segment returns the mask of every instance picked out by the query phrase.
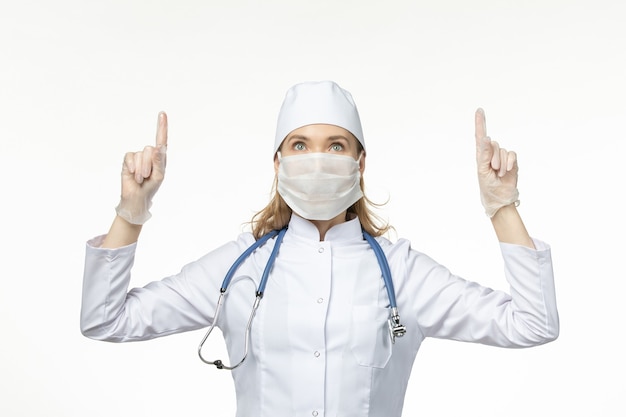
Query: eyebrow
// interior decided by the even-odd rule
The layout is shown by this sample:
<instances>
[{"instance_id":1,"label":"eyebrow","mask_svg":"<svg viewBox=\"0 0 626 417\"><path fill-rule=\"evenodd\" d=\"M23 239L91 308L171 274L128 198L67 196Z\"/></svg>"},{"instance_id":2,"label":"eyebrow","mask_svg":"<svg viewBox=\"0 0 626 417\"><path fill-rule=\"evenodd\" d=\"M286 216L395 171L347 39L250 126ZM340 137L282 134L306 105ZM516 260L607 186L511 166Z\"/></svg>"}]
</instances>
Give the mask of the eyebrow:
<instances>
[{"instance_id":1,"label":"eyebrow","mask_svg":"<svg viewBox=\"0 0 626 417\"><path fill-rule=\"evenodd\" d=\"M312 140L308 137L303 135L294 135L287 138L288 141L297 140L301 140L305 141ZM344 140L348 142L350 142L348 138L342 135L332 135L334 136L330 136L326 139L329 141L336 140Z\"/></svg>"}]
</instances>

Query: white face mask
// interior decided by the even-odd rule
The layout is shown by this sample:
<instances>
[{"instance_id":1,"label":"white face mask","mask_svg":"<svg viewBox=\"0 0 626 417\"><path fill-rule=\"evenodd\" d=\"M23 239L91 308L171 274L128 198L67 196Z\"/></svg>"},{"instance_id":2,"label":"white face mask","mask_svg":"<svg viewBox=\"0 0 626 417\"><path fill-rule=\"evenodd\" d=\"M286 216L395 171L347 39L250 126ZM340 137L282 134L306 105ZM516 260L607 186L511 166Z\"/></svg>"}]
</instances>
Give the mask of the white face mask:
<instances>
[{"instance_id":1,"label":"white face mask","mask_svg":"<svg viewBox=\"0 0 626 417\"><path fill-rule=\"evenodd\" d=\"M305 154L283 157L279 156L278 180L277 191L293 211L302 217L311 220L329 220L335 217L348 208L363 196L360 186L360 178L359 161L350 156L337 155L326 153L309 153Z\"/></svg>"}]
</instances>

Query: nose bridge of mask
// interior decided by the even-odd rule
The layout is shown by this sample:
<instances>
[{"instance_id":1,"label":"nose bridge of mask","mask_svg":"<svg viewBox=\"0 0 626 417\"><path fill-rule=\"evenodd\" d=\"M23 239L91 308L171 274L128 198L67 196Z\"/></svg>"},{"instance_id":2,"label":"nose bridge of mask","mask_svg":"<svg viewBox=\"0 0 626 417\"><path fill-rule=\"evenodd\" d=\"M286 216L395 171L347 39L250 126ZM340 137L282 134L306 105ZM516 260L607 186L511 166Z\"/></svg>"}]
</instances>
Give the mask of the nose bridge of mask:
<instances>
[{"instance_id":1,"label":"nose bridge of mask","mask_svg":"<svg viewBox=\"0 0 626 417\"><path fill-rule=\"evenodd\" d=\"M359 160L355 160L352 156L346 155L341 155L325 154L325 157L320 157L320 168L326 173L343 176L355 174L355 171L359 171Z\"/></svg>"},{"instance_id":2,"label":"nose bridge of mask","mask_svg":"<svg viewBox=\"0 0 626 417\"><path fill-rule=\"evenodd\" d=\"M361 156L356 160L350 156L329 154L330 153L319 152L321 153L309 153L284 157L279 154L279 161L284 172L290 176L294 176L317 173L318 174L325 174L331 176L337 175L341 176L353 174L355 170L359 170L359 163Z\"/></svg>"}]
</instances>

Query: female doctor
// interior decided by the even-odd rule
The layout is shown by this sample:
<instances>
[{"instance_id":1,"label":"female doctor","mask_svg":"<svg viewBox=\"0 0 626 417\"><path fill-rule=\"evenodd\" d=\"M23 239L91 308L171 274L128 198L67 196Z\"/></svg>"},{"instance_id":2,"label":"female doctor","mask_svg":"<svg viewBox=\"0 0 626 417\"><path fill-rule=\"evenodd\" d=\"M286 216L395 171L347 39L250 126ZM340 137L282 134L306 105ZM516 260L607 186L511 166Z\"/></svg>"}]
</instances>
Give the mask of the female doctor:
<instances>
[{"instance_id":1,"label":"female doctor","mask_svg":"<svg viewBox=\"0 0 626 417\"><path fill-rule=\"evenodd\" d=\"M393 243L381 236L388 230L370 211L369 201L363 194L363 174L366 159L365 144L357 108L350 93L331 81L299 83L288 90L279 113L274 148L275 192L268 206L252 218L252 230L183 267L179 274L128 291L136 244L143 225L150 217L151 200L164 178L167 141L167 117L159 113L156 146L125 155L122 171L122 192L117 214L108 233L87 242L80 329L86 337L114 342L139 341L216 325L223 331L229 357L215 361L199 348L200 359L219 368L232 369L237 399L237 416L400 416L412 365L422 341L429 336L512 348L535 346L557 339L559 328L549 246L529 236L515 206L518 200L516 154L501 148L486 135L484 111L475 113L476 158L481 200L499 239L510 293L495 291L456 276L427 256L411 248L410 241L401 239Z\"/></svg>"}]
</instances>

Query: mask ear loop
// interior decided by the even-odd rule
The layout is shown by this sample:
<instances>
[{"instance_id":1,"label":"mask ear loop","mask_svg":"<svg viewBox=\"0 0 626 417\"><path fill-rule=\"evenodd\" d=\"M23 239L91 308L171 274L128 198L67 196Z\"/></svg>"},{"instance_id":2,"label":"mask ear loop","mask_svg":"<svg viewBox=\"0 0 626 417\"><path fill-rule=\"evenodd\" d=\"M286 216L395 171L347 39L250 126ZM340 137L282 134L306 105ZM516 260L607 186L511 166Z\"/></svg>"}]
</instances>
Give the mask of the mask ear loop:
<instances>
[{"instance_id":1,"label":"mask ear loop","mask_svg":"<svg viewBox=\"0 0 626 417\"><path fill-rule=\"evenodd\" d=\"M365 156L365 150L362 149L356 162L358 166L359 172L360 177L362 177L364 169L364 168L365 167L361 168L361 160L363 156L364 154Z\"/></svg>"}]
</instances>

